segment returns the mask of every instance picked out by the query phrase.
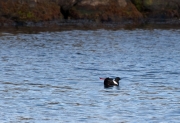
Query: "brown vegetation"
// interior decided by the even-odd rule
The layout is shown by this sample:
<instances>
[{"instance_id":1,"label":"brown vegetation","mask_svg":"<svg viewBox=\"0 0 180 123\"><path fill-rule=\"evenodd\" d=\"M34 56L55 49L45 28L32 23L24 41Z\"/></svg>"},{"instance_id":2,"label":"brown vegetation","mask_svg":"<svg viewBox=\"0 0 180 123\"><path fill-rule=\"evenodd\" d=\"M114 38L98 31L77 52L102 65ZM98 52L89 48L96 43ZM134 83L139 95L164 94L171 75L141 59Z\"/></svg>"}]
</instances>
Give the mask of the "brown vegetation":
<instances>
[{"instance_id":1,"label":"brown vegetation","mask_svg":"<svg viewBox=\"0 0 180 123\"><path fill-rule=\"evenodd\" d=\"M0 26L4 23L8 23L29 22L27 21L33 22L37 22L66 19L73 20L83 19L91 20L97 22L119 22L125 20L137 20L148 17L155 18L180 18L180 2L177 0L168 0L164 3L163 0L158 0L162 2L160 3L153 0L0 0Z\"/></svg>"},{"instance_id":2,"label":"brown vegetation","mask_svg":"<svg viewBox=\"0 0 180 123\"><path fill-rule=\"evenodd\" d=\"M24 2L18 1L9 0L5 1L0 1L0 20L4 22L4 21L8 22L13 21L30 21L35 22L42 21L46 21L60 18L61 17L60 10L59 6L53 2L36 2L22 1Z\"/></svg>"},{"instance_id":3,"label":"brown vegetation","mask_svg":"<svg viewBox=\"0 0 180 123\"><path fill-rule=\"evenodd\" d=\"M124 7L119 6L118 1L116 0L112 0L107 3L109 4L102 4L94 6L88 5L83 5L79 4L75 6L70 9L69 16L73 19L90 19L95 21L110 22L116 21L120 21L124 19L137 19L142 18L142 16L141 14L131 2L128 2L126 6Z\"/></svg>"}]
</instances>

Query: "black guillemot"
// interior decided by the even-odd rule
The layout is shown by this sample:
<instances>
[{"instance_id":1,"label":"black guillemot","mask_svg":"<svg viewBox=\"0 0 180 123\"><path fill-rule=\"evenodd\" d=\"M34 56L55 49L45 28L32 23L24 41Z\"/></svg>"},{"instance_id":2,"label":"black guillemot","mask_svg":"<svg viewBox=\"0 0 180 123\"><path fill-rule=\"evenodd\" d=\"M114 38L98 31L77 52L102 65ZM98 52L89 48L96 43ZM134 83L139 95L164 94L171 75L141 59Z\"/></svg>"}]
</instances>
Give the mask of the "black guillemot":
<instances>
[{"instance_id":1,"label":"black guillemot","mask_svg":"<svg viewBox=\"0 0 180 123\"><path fill-rule=\"evenodd\" d=\"M119 80L121 80L121 78L119 77L114 78L116 79L111 78L107 77L109 78L99 78L103 80L104 80L104 86L106 87L119 86Z\"/></svg>"}]
</instances>

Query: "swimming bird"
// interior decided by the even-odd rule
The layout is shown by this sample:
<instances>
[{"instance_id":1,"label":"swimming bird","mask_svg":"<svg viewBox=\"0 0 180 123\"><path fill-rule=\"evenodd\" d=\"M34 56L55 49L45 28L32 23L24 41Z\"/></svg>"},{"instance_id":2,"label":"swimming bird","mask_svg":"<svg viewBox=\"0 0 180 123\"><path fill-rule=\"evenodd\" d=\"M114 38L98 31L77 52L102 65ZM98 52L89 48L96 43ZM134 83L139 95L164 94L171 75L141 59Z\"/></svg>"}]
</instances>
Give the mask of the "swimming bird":
<instances>
[{"instance_id":1,"label":"swimming bird","mask_svg":"<svg viewBox=\"0 0 180 123\"><path fill-rule=\"evenodd\" d=\"M104 86L106 87L119 86L119 80L121 80L121 78L119 77L114 78L116 79L111 78L107 77L109 78L99 78L103 80L104 80Z\"/></svg>"}]
</instances>

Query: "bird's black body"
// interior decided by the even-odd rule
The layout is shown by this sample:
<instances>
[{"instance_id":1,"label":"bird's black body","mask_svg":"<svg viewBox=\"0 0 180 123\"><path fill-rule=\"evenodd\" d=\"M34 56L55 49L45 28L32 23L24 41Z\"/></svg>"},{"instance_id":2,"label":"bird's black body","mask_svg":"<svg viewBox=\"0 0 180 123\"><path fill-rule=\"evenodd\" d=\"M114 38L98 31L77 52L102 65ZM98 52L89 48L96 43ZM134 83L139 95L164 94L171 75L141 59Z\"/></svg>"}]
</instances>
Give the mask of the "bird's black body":
<instances>
[{"instance_id":1,"label":"bird's black body","mask_svg":"<svg viewBox=\"0 0 180 123\"><path fill-rule=\"evenodd\" d=\"M119 80L122 80L118 77L114 78L116 79L109 78L105 78L104 81L104 86L106 87L119 86Z\"/></svg>"}]
</instances>

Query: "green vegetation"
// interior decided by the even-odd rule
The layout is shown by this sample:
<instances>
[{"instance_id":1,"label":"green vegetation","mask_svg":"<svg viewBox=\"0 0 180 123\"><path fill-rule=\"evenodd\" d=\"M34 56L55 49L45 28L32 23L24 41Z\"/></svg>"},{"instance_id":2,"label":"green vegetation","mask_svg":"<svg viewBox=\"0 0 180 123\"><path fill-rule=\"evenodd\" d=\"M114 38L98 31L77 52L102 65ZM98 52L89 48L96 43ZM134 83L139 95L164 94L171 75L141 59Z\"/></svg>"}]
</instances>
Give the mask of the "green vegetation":
<instances>
[{"instance_id":1,"label":"green vegetation","mask_svg":"<svg viewBox=\"0 0 180 123\"><path fill-rule=\"evenodd\" d=\"M143 11L143 7L144 9L143 5L143 1L141 0L132 0L133 3L139 11Z\"/></svg>"}]
</instances>

